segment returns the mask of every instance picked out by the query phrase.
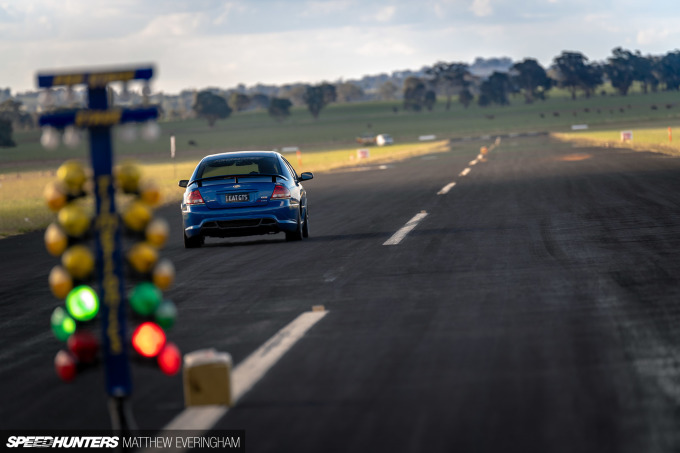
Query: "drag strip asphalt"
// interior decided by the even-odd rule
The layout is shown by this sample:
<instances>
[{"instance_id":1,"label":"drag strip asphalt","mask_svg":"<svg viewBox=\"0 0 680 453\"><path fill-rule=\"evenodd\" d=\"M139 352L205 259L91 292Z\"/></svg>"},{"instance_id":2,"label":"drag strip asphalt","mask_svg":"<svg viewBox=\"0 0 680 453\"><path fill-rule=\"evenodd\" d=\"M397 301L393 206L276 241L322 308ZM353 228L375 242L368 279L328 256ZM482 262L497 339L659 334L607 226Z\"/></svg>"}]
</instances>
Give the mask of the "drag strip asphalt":
<instances>
[{"instance_id":1,"label":"drag strip asphalt","mask_svg":"<svg viewBox=\"0 0 680 453\"><path fill-rule=\"evenodd\" d=\"M171 222L172 241L163 252L177 267L177 284L166 295L178 304L179 320L168 336L185 352L211 347L231 353L236 367L311 306L322 305L329 311L268 368L230 411L215 419L214 429L246 429L249 451L433 451L610 452L674 451L680 448L677 408L680 403L679 322L680 159L626 150L570 147L543 137L506 139L481 160L478 145L456 142L450 152L354 171L320 174L305 184L310 198L310 240L286 243L282 235L231 239L208 239L200 250L183 249L178 206L158 211ZM6 390L0 398L1 428L108 428L101 370L83 374L72 384L59 383L51 365L59 344L49 333L49 315L58 302L48 293L47 274L55 261L43 249L41 232L0 240L0 324L2 331L0 382ZM133 410L140 428L162 429L184 410L181 377L164 377L155 367L134 364ZM400 241L388 247L382 245L397 235Z\"/></svg>"}]
</instances>

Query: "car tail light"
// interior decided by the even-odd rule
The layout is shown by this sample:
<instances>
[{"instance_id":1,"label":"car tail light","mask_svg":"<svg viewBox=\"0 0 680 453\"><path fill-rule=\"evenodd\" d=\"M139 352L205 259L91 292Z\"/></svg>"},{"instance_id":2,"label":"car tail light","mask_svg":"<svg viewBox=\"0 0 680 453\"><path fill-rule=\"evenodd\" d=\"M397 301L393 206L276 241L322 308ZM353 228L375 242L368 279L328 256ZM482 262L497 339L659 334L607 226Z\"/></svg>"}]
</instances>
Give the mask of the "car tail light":
<instances>
[{"instance_id":1,"label":"car tail light","mask_svg":"<svg viewBox=\"0 0 680 453\"><path fill-rule=\"evenodd\" d=\"M291 198L291 194L289 190L285 187L277 184L275 187L273 192L271 196L271 199L286 199Z\"/></svg>"},{"instance_id":2,"label":"car tail light","mask_svg":"<svg viewBox=\"0 0 680 453\"><path fill-rule=\"evenodd\" d=\"M190 205L194 205L203 204L205 203L199 191L200 190L195 190L186 195L185 196L185 204Z\"/></svg>"}]
</instances>

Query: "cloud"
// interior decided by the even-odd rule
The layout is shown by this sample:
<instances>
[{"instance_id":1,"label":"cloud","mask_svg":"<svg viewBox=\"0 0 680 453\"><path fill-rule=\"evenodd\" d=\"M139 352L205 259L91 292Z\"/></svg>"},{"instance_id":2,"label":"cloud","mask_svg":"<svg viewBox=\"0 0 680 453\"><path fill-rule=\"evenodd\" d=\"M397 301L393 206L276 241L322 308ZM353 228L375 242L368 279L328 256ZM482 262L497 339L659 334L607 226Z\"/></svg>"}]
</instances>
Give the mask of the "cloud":
<instances>
[{"instance_id":1,"label":"cloud","mask_svg":"<svg viewBox=\"0 0 680 453\"><path fill-rule=\"evenodd\" d=\"M475 16L482 17L488 16L493 13L493 9L490 4L490 0L474 0L469 8L470 12L471 10Z\"/></svg>"},{"instance_id":2,"label":"cloud","mask_svg":"<svg viewBox=\"0 0 680 453\"><path fill-rule=\"evenodd\" d=\"M354 3L350 0L333 0L329 1L307 1L301 15L305 17L322 16L326 16L345 11Z\"/></svg>"},{"instance_id":3,"label":"cloud","mask_svg":"<svg viewBox=\"0 0 680 453\"><path fill-rule=\"evenodd\" d=\"M382 23L389 22L393 17L397 9L393 6L389 6L379 10L377 14L375 16L375 20Z\"/></svg>"},{"instance_id":4,"label":"cloud","mask_svg":"<svg viewBox=\"0 0 680 453\"><path fill-rule=\"evenodd\" d=\"M612 13L611 2L598 3L591 0L527 0L520 3L509 0L399 0L363 2L356 0L272 0L256 2L241 0L173 0L141 2L137 0L98 0L93 8L91 0L0 0L0 53L9 64L0 69L0 86L10 85L15 91L35 88L34 74L37 69L152 61L157 63L159 74L156 85L166 91L175 92L187 87L252 85L258 82L278 84L351 78L401 69L415 69L440 61L473 61L475 57L508 56L515 59L534 57L546 65L565 48L581 51L592 59L604 59L615 46L639 46L643 53L664 53L676 47L680 32L676 32L677 13L672 14L676 0L657 0L665 6L654 10L636 0L616 0L617 6L627 14ZM657 10L669 11L664 18Z\"/></svg>"},{"instance_id":5,"label":"cloud","mask_svg":"<svg viewBox=\"0 0 680 453\"><path fill-rule=\"evenodd\" d=\"M638 31L636 40L637 44L642 45L650 45L657 44L664 41L667 41L667 38L673 34L670 29L664 29L651 28L647 29Z\"/></svg>"},{"instance_id":6,"label":"cloud","mask_svg":"<svg viewBox=\"0 0 680 453\"><path fill-rule=\"evenodd\" d=\"M140 35L146 39L152 39L165 36L184 37L192 35L197 31L202 29L207 23L207 17L199 13L180 13L160 16L154 19L141 31Z\"/></svg>"},{"instance_id":7,"label":"cloud","mask_svg":"<svg viewBox=\"0 0 680 453\"><path fill-rule=\"evenodd\" d=\"M367 42L357 48L356 53L359 55L366 57L383 57L405 56L414 55L417 51L415 48L392 38L386 38L384 39L375 39Z\"/></svg>"}]
</instances>

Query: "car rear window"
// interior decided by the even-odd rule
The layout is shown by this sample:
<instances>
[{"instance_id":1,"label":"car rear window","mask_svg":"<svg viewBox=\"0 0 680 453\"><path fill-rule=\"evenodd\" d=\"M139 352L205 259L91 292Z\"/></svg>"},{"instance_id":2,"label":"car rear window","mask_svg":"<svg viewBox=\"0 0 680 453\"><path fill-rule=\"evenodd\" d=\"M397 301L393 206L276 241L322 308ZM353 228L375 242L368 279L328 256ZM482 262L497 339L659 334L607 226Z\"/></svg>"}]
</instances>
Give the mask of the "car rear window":
<instances>
[{"instance_id":1,"label":"car rear window","mask_svg":"<svg viewBox=\"0 0 680 453\"><path fill-rule=\"evenodd\" d=\"M272 157L230 157L212 160L202 163L197 175L198 178L205 178L217 176L260 174L270 175L275 174L281 174L280 168L276 159Z\"/></svg>"}]
</instances>

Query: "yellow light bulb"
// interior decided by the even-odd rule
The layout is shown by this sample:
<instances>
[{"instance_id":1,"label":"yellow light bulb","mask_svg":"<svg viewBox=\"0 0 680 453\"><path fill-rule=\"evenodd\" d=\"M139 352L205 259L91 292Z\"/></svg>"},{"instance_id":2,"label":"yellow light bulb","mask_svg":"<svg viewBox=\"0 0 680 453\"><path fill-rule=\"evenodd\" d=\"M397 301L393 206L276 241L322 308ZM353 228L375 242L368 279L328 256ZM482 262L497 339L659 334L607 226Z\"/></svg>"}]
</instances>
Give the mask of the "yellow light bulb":
<instances>
[{"instance_id":1,"label":"yellow light bulb","mask_svg":"<svg viewBox=\"0 0 680 453\"><path fill-rule=\"evenodd\" d=\"M54 296L59 299L64 299L73 288L73 280L67 271L61 266L58 265L53 267L49 275L48 280L51 290Z\"/></svg>"},{"instance_id":2,"label":"yellow light bulb","mask_svg":"<svg viewBox=\"0 0 680 453\"><path fill-rule=\"evenodd\" d=\"M144 242L140 242L133 245L127 255L128 260L133 269L140 273L144 274L150 272L158 260L158 253L155 248L149 244Z\"/></svg>"},{"instance_id":3,"label":"yellow light bulb","mask_svg":"<svg viewBox=\"0 0 680 453\"><path fill-rule=\"evenodd\" d=\"M56 223L52 223L47 228L45 232L44 239L47 251L54 256L60 256L66 248L68 244L68 238L64 232Z\"/></svg>"},{"instance_id":4,"label":"yellow light bulb","mask_svg":"<svg viewBox=\"0 0 680 453\"><path fill-rule=\"evenodd\" d=\"M62 264L72 277L76 279L85 279L93 272L95 262L93 254L88 248L82 245L74 245L66 250L62 256Z\"/></svg>"}]
</instances>

